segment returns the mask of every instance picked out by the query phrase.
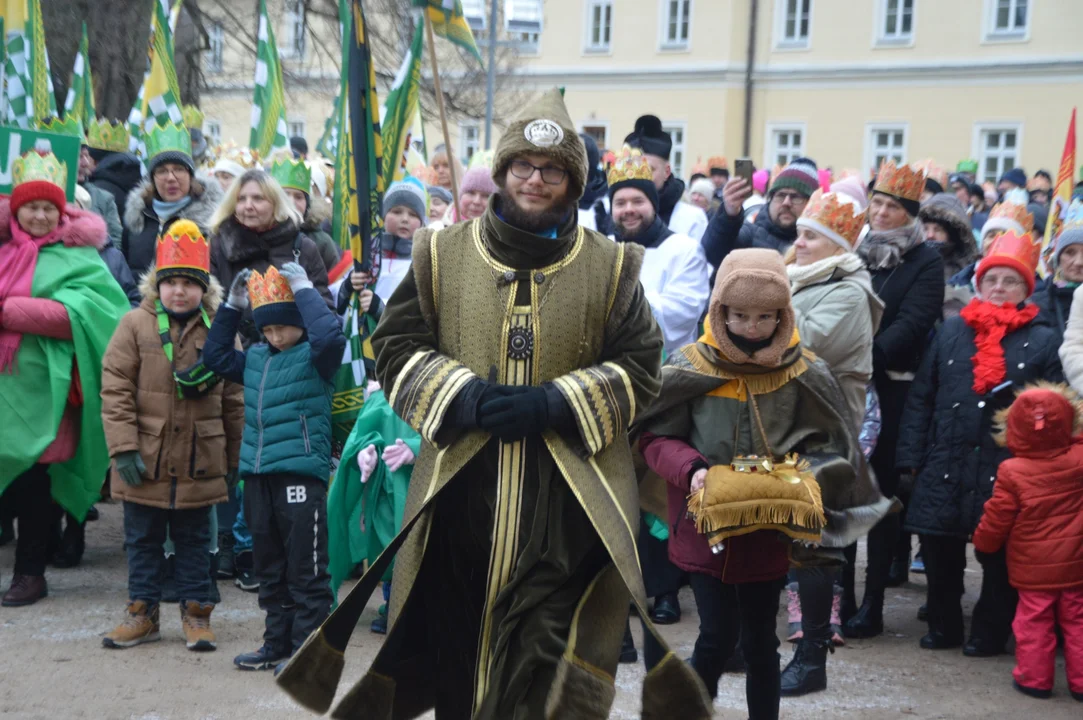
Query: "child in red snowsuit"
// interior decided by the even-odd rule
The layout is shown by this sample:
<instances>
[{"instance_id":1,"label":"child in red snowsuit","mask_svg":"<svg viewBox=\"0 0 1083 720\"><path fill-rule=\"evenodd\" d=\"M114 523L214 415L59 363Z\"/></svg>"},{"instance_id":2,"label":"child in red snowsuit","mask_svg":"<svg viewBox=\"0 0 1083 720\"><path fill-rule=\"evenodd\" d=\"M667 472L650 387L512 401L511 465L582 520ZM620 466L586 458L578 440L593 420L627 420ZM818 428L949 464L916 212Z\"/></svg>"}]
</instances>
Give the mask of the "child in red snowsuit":
<instances>
[{"instance_id":1,"label":"child in red snowsuit","mask_svg":"<svg viewBox=\"0 0 1083 720\"><path fill-rule=\"evenodd\" d=\"M1020 592L1013 628L1016 640L1016 666L1013 672L1015 689L1033 697L1048 698L1053 692L1056 646L1055 625L1059 624L1064 637L1064 651L1069 688L1074 699L1083 703L1083 435L1083 402L1065 385L1044 385L1024 391L1009 408L997 415L1002 431L997 440L1008 447L1015 456L1000 465L992 497L985 504L983 517L972 539L976 549L991 554L1007 543L1007 562L1011 584Z\"/></svg>"}]
</instances>

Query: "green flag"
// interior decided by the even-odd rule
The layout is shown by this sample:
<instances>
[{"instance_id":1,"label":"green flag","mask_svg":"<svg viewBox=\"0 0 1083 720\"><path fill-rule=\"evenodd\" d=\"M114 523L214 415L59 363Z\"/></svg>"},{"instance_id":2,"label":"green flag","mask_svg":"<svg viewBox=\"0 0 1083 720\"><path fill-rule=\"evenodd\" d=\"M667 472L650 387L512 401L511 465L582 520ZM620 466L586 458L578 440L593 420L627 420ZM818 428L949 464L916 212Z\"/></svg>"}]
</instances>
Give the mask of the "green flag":
<instances>
[{"instance_id":1,"label":"green flag","mask_svg":"<svg viewBox=\"0 0 1083 720\"><path fill-rule=\"evenodd\" d=\"M412 0L414 6L424 8L432 24L433 32L470 52L479 62L483 62L479 52L471 29L464 15L461 0Z\"/></svg>"},{"instance_id":2,"label":"green flag","mask_svg":"<svg viewBox=\"0 0 1083 720\"><path fill-rule=\"evenodd\" d=\"M333 159L337 156L339 118L344 88L346 84L347 51L349 46L348 29L350 25L350 19L349 0L339 0L340 35L343 51L341 70L340 89L334 100L332 113L325 122L324 130L316 146L316 151L325 158Z\"/></svg>"},{"instance_id":3,"label":"green flag","mask_svg":"<svg viewBox=\"0 0 1083 720\"><path fill-rule=\"evenodd\" d=\"M421 71L421 57L423 45L423 24L418 22L413 41L388 93L381 126L383 133L385 151L383 158L383 177L389 182L401 180L404 175L403 171L405 155L414 118L418 105Z\"/></svg>"},{"instance_id":4,"label":"green flag","mask_svg":"<svg viewBox=\"0 0 1083 720\"><path fill-rule=\"evenodd\" d=\"M168 0L155 0L148 51L148 69L128 121L131 135L131 146L134 152L141 150L144 131L157 125L183 124L179 85L174 62L174 46Z\"/></svg>"},{"instance_id":5,"label":"green flag","mask_svg":"<svg viewBox=\"0 0 1083 720\"><path fill-rule=\"evenodd\" d=\"M84 21L82 28L82 37L79 50L76 56L74 67L64 109L65 119L74 118L80 122L85 132L91 120L96 118L94 89L92 75L89 62L89 47L87 26Z\"/></svg>"},{"instance_id":6,"label":"green flag","mask_svg":"<svg viewBox=\"0 0 1083 720\"><path fill-rule=\"evenodd\" d=\"M274 149L288 147L284 86L281 65L274 34L268 15L265 0L260 0L257 57L255 75L255 90L251 115L251 128L249 146L263 157L268 157Z\"/></svg>"},{"instance_id":7,"label":"green flag","mask_svg":"<svg viewBox=\"0 0 1083 720\"><path fill-rule=\"evenodd\" d=\"M58 116L54 89L49 68L41 9L39 0L8 0L4 3L5 49L5 112L3 122L25 128L37 127L44 119Z\"/></svg>"}]
</instances>

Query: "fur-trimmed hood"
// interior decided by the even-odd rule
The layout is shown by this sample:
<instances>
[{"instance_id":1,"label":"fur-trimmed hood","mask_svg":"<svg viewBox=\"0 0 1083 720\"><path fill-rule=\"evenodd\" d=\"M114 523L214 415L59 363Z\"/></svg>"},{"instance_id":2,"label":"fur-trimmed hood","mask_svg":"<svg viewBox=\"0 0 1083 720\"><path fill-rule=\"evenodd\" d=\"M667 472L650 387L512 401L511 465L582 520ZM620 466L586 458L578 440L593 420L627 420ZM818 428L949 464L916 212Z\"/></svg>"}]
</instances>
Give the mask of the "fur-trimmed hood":
<instances>
[{"instance_id":1,"label":"fur-trimmed hood","mask_svg":"<svg viewBox=\"0 0 1083 720\"><path fill-rule=\"evenodd\" d=\"M332 218L332 207L330 202L309 193L308 209L301 227L302 231L308 234L321 230L322 223Z\"/></svg>"},{"instance_id":2,"label":"fur-trimmed hood","mask_svg":"<svg viewBox=\"0 0 1083 720\"><path fill-rule=\"evenodd\" d=\"M198 171L192 179L190 192L194 201L184 209L182 216L195 222L204 232L208 231L210 220L218 206L224 198L224 194L218 181L206 173ZM125 211L124 223L128 230L134 233L143 232L146 216L145 211L151 210L155 192L152 179L146 179L129 193Z\"/></svg>"},{"instance_id":3,"label":"fur-trimmed hood","mask_svg":"<svg viewBox=\"0 0 1083 720\"><path fill-rule=\"evenodd\" d=\"M154 302L159 299L159 291L156 279L156 269L153 264L140 279L139 289L143 299L141 306L153 313L155 312ZM209 314L214 314L222 303L225 295L224 288L215 277L211 274L208 289L203 295L202 306Z\"/></svg>"},{"instance_id":4,"label":"fur-trimmed hood","mask_svg":"<svg viewBox=\"0 0 1083 720\"><path fill-rule=\"evenodd\" d=\"M1072 438L1083 432L1083 400L1068 384L1039 381L1022 388L1011 405L998 411L994 417L994 438L998 445L1009 448L1014 455L1021 457L1035 457L1046 456L1065 450L1072 442Z\"/></svg>"},{"instance_id":5,"label":"fur-trimmed hood","mask_svg":"<svg viewBox=\"0 0 1083 720\"><path fill-rule=\"evenodd\" d=\"M66 247L92 247L100 252L109 242L107 227L103 219L95 213L80 209L73 204L67 204L64 211L65 221L60 229L59 238ZM11 240L10 224L12 216L9 197L0 197L0 244Z\"/></svg>"},{"instance_id":6,"label":"fur-trimmed hood","mask_svg":"<svg viewBox=\"0 0 1083 720\"><path fill-rule=\"evenodd\" d=\"M972 232L969 218L961 202L952 193L939 193L928 199L921 207L918 216L922 222L935 222L942 225L949 230L956 240L950 247L942 249L942 254L945 264L946 280L963 268L978 259L979 255L977 244Z\"/></svg>"}]
</instances>

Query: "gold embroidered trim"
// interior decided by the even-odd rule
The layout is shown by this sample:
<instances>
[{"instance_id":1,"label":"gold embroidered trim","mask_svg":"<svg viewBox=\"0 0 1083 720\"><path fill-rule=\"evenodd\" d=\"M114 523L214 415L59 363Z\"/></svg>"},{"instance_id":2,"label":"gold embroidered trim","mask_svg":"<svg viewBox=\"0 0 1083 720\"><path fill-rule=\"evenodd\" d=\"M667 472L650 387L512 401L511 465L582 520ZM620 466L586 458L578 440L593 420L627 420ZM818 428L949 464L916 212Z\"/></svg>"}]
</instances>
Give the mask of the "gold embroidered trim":
<instances>
[{"instance_id":1,"label":"gold embroidered trim","mask_svg":"<svg viewBox=\"0 0 1083 720\"><path fill-rule=\"evenodd\" d=\"M433 309L435 315L439 310L439 269L437 245L437 238L440 231L435 231L430 239L430 257Z\"/></svg>"},{"instance_id":2,"label":"gold embroidered trim","mask_svg":"<svg viewBox=\"0 0 1083 720\"><path fill-rule=\"evenodd\" d=\"M629 411L629 416L621 430L626 430L634 420L636 416L636 402L631 379L628 373L623 367L616 363L611 361L607 361L602 364L603 367L608 367L617 373L623 382L628 399Z\"/></svg>"},{"instance_id":3,"label":"gold embroidered trim","mask_svg":"<svg viewBox=\"0 0 1083 720\"><path fill-rule=\"evenodd\" d=\"M390 398L390 404L394 407L396 406L398 395L402 388L402 384L404 380L412 371L415 365L423 359L430 351L424 350L419 350L412 355L398 375L395 380Z\"/></svg>"},{"instance_id":4,"label":"gold embroidered trim","mask_svg":"<svg viewBox=\"0 0 1083 720\"><path fill-rule=\"evenodd\" d=\"M578 226L576 238L569 252L560 260L553 264L533 271L549 275L566 267L574 261L583 247L585 234L583 228ZM515 273L516 269L501 263L492 256L485 247L481 239L480 218L473 221L472 230L475 246L479 254L488 265L495 270L502 273L510 271Z\"/></svg>"},{"instance_id":5,"label":"gold embroidered trim","mask_svg":"<svg viewBox=\"0 0 1083 720\"><path fill-rule=\"evenodd\" d=\"M765 394L776 391L787 383L803 374L808 368L805 354L789 367L760 375L741 375L725 371L710 362L699 350L696 344L688 345L681 349L681 353L698 372L726 380L742 380L753 394Z\"/></svg>"},{"instance_id":6,"label":"gold embroidered trim","mask_svg":"<svg viewBox=\"0 0 1083 720\"><path fill-rule=\"evenodd\" d=\"M610 292L608 297L605 323L608 324L614 303L619 289L621 276L625 255L625 247L623 243L618 243L617 256L615 264L615 270L611 284Z\"/></svg>"}]
</instances>

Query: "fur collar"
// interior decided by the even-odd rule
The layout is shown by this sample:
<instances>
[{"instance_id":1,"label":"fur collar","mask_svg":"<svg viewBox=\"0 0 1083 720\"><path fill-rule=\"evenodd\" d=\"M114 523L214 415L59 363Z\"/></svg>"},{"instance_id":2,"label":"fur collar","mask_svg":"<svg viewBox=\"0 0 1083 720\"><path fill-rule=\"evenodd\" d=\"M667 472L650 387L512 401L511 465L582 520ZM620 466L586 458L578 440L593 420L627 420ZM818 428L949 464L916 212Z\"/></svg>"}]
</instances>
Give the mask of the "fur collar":
<instances>
[{"instance_id":1,"label":"fur collar","mask_svg":"<svg viewBox=\"0 0 1083 720\"><path fill-rule=\"evenodd\" d=\"M217 180L206 173L197 171L192 180L191 189L193 200L183 212L182 216L195 222L204 232L208 231L210 219L225 195ZM154 196L153 182L148 178L133 189L129 194L125 212L124 223L128 230L134 233L143 232L147 213L153 214L151 203Z\"/></svg>"},{"instance_id":2,"label":"fur collar","mask_svg":"<svg viewBox=\"0 0 1083 720\"><path fill-rule=\"evenodd\" d=\"M107 229L104 220L93 212L82 210L72 204L67 204L64 212L67 221L60 231L59 240L67 247L91 247L99 251L105 247L109 240ZM11 240L10 224L12 217L9 198L3 196L0 200L0 244Z\"/></svg>"},{"instance_id":3,"label":"fur collar","mask_svg":"<svg viewBox=\"0 0 1083 720\"><path fill-rule=\"evenodd\" d=\"M223 221L214 236L215 242L220 243L226 258L230 263L244 262L254 258L267 256L273 248L288 244L292 245L300 231L295 223L291 220L280 223L259 234L241 225L232 216Z\"/></svg>"},{"instance_id":4,"label":"fur collar","mask_svg":"<svg viewBox=\"0 0 1083 720\"><path fill-rule=\"evenodd\" d=\"M308 209L301 227L302 232L310 233L321 230L322 223L332 218L332 208L330 203L325 200L314 195L310 195L308 205Z\"/></svg>"},{"instance_id":5,"label":"fur collar","mask_svg":"<svg viewBox=\"0 0 1083 720\"><path fill-rule=\"evenodd\" d=\"M156 268L152 264L140 279L139 290L143 298L140 307L155 314L155 302L159 297L158 283L156 281ZM211 274L208 289L203 295L202 306L209 314L214 314L222 303L224 296L224 289L218 280Z\"/></svg>"}]
</instances>

